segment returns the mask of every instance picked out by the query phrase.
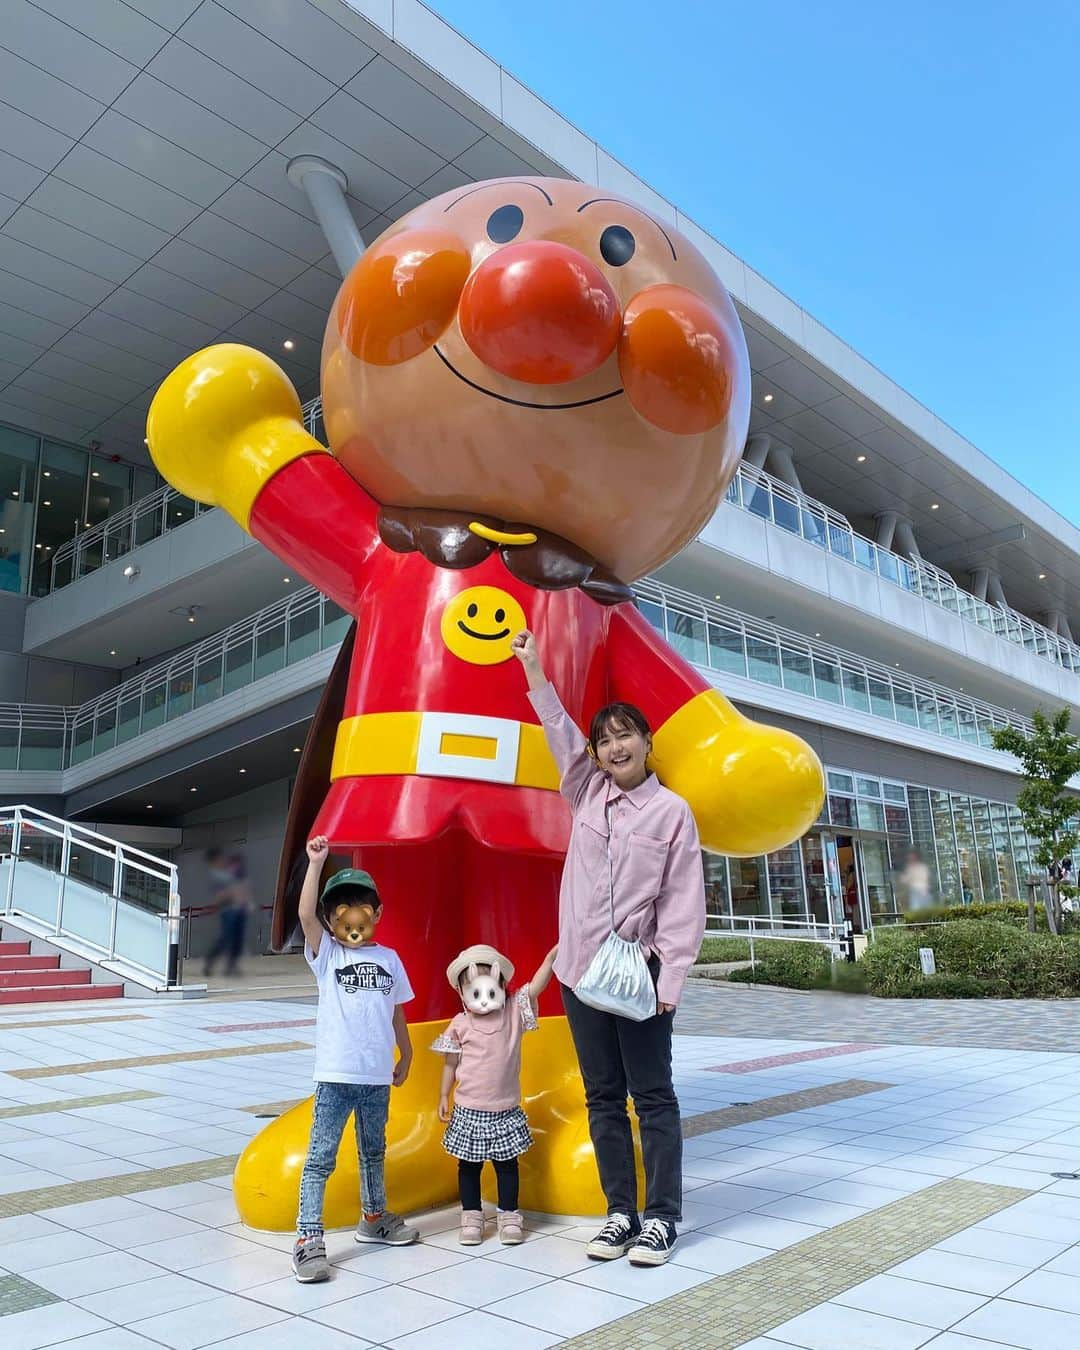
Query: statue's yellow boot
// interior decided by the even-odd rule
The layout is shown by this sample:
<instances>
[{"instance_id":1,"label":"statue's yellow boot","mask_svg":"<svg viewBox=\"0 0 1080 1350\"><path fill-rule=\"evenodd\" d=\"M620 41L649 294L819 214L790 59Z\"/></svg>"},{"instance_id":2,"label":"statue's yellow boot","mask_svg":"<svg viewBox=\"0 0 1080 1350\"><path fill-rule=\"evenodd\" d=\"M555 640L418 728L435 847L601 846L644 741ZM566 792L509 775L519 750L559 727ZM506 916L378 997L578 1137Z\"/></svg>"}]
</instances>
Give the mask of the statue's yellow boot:
<instances>
[{"instance_id":1,"label":"statue's yellow boot","mask_svg":"<svg viewBox=\"0 0 1080 1350\"><path fill-rule=\"evenodd\" d=\"M589 1216L607 1213L589 1136L582 1084L566 1018L541 1018L538 1031L524 1038L522 1075L523 1103L534 1139L534 1146L521 1159L521 1208L542 1213ZM386 1174L388 1202L395 1211L413 1214L457 1201L456 1161L441 1147L445 1127L437 1118L442 1057L425 1049L446 1025L441 1021L409 1027L416 1052L409 1078L403 1087L392 1090L387 1137ZM247 1145L234 1172L234 1194L241 1219L253 1229L286 1232L295 1228L301 1176L311 1131L313 1100L309 1099L277 1118ZM324 1221L328 1228L352 1227L360 1217L359 1171L353 1124L349 1122L325 1196ZM494 1187L490 1169L485 1169L485 1184ZM639 1187L644 1187L638 1151Z\"/></svg>"}]
</instances>

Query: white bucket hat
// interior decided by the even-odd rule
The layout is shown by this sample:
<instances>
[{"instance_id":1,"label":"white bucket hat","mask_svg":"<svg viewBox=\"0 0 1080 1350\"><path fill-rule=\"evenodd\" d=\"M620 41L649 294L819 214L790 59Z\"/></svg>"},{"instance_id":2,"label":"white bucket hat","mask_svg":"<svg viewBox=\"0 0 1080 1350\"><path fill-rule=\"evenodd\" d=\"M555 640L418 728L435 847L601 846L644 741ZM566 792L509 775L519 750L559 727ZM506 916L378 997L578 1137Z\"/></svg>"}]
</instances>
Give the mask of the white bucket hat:
<instances>
[{"instance_id":1,"label":"white bucket hat","mask_svg":"<svg viewBox=\"0 0 1080 1350\"><path fill-rule=\"evenodd\" d=\"M491 966L497 963L507 984L513 979L514 967L502 954L488 944L477 944L463 950L449 965L446 972L448 981L452 988L458 990L460 977L470 965Z\"/></svg>"}]
</instances>

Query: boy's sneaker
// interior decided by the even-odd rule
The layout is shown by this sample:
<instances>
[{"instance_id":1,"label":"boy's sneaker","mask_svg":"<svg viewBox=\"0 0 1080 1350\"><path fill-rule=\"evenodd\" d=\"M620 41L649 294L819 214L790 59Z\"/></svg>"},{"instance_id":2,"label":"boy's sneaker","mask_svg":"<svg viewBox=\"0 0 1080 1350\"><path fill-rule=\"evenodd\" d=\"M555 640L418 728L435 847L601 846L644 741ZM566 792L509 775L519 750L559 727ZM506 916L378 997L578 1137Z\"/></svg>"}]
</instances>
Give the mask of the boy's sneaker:
<instances>
[{"instance_id":1,"label":"boy's sneaker","mask_svg":"<svg viewBox=\"0 0 1080 1350\"><path fill-rule=\"evenodd\" d=\"M417 1242L420 1237L419 1230L406 1224L401 1216L391 1211L387 1211L374 1218L362 1217L354 1235L356 1242L395 1245L407 1245Z\"/></svg>"},{"instance_id":2,"label":"boy's sneaker","mask_svg":"<svg viewBox=\"0 0 1080 1350\"><path fill-rule=\"evenodd\" d=\"M325 1242L322 1236L316 1235L297 1239L292 1256L292 1264L296 1280L304 1283L328 1281L330 1272L326 1254Z\"/></svg>"},{"instance_id":3,"label":"boy's sneaker","mask_svg":"<svg viewBox=\"0 0 1080 1350\"><path fill-rule=\"evenodd\" d=\"M674 1222L654 1217L646 1219L639 1235L629 1249L629 1260L631 1264L641 1266L657 1266L666 1263L677 1241L677 1234Z\"/></svg>"},{"instance_id":4,"label":"boy's sneaker","mask_svg":"<svg viewBox=\"0 0 1080 1350\"><path fill-rule=\"evenodd\" d=\"M637 1217L619 1213L610 1215L598 1234L586 1245L586 1254L592 1258L602 1260L612 1260L623 1256L640 1235L641 1227Z\"/></svg>"}]
</instances>

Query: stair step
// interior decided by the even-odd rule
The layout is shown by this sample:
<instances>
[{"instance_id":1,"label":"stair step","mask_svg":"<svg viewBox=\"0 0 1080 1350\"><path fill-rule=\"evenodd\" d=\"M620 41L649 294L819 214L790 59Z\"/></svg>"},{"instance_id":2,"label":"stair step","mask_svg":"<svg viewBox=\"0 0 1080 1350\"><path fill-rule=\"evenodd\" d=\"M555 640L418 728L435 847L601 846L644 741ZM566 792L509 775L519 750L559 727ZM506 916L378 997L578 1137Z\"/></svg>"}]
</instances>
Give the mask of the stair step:
<instances>
[{"instance_id":1,"label":"stair step","mask_svg":"<svg viewBox=\"0 0 1080 1350\"><path fill-rule=\"evenodd\" d=\"M20 942L14 941L0 941L0 956L13 955L28 955L30 951L30 945L29 941Z\"/></svg>"},{"instance_id":2,"label":"stair step","mask_svg":"<svg viewBox=\"0 0 1080 1350\"><path fill-rule=\"evenodd\" d=\"M82 1000L118 998L123 996L123 985L78 985L74 986L0 989L0 1004L45 1003Z\"/></svg>"},{"instance_id":3,"label":"stair step","mask_svg":"<svg viewBox=\"0 0 1080 1350\"><path fill-rule=\"evenodd\" d=\"M90 969L55 969L32 969L0 971L0 990L11 988L38 988L43 987L89 985L91 977Z\"/></svg>"},{"instance_id":4,"label":"stair step","mask_svg":"<svg viewBox=\"0 0 1080 1350\"><path fill-rule=\"evenodd\" d=\"M53 970L58 968L60 960L59 955L21 955L0 955L0 972L11 971Z\"/></svg>"}]
</instances>

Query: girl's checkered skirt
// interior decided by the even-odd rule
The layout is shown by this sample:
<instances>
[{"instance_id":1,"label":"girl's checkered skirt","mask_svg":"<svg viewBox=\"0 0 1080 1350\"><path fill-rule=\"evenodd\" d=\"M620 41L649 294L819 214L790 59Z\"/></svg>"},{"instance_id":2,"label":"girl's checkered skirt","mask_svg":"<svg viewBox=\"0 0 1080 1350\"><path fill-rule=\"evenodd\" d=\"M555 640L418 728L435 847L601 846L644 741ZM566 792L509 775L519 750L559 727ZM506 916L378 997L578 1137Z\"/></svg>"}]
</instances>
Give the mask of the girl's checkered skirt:
<instances>
[{"instance_id":1,"label":"girl's checkered skirt","mask_svg":"<svg viewBox=\"0 0 1080 1350\"><path fill-rule=\"evenodd\" d=\"M525 1113L520 1106L500 1111L487 1111L455 1105L443 1141L444 1149L454 1157L466 1162L503 1161L514 1158L527 1151L533 1143Z\"/></svg>"}]
</instances>

